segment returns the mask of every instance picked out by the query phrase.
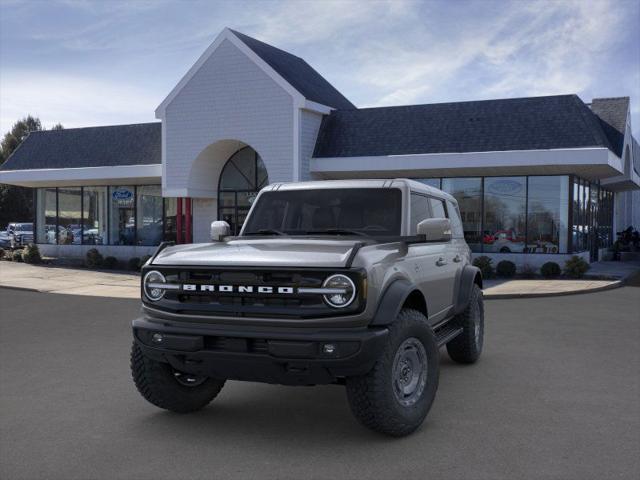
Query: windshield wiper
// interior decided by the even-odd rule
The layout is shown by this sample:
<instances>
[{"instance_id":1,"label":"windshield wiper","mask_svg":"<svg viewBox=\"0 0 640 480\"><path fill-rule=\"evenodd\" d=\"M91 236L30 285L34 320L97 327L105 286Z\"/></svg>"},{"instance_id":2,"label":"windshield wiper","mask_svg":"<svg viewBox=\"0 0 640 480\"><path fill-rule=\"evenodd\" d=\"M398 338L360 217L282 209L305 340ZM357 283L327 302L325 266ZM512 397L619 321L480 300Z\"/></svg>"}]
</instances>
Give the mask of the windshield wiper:
<instances>
[{"instance_id":1,"label":"windshield wiper","mask_svg":"<svg viewBox=\"0 0 640 480\"><path fill-rule=\"evenodd\" d=\"M308 231L304 233L309 234L324 234L345 235L369 236L367 234L355 230L339 228L329 228L331 229L318 230Z\"/></svg>"},{"instance_id":2,"label":"windshield wiper","mask_svg":"<svg viewBox=\"0 0 640 480\"><path fill-rule=\"evenodd\" d=\"M244 233L245 236L252 235L275 235L284 236L287 234L283 232L275 229L261 229L252 232L248 232Z\"/></svg>"}]
</instances>

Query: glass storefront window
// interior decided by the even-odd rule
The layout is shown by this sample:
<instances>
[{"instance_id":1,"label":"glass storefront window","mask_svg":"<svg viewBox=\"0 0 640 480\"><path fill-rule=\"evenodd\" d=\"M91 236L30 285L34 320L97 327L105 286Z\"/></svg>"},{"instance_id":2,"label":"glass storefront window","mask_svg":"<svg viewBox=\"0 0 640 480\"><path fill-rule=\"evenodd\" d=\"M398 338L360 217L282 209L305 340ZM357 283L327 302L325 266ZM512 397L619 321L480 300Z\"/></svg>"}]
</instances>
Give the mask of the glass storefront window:
<instances>
[{"instance_id":1,"label":"glass storefront window","mask_svg":"<svg viewBox=\"0 0 640 480\"><path fill-rule=\"evenodd\" d=\"M107 187L83 187L83 224L82 243L89 245L102 245L107 243Z\"/></svg>"},{"instance_id":2,"label":"glass storefront window","mask_svg":"<svg viewBox=\"0 0 640 480\"><path fill-rule=\"evenodd\" d=\"M135 186L106 186L41 188L36 190L36 242L41 244L98 245L150 245L157 245L163 240L176 241L176 228L177 198L162 198L160 185Z\"/></svg>"},{"instance_id":3,"label":"glass storefront window","mask_svg":"<svg viewBox=\"0 0 640 480\"><path fill-rule=\"evenodd\" d=\"M480 252L482 247L482 237L481 233L482 215L482 178L442 178L442 190L452 195L457 199L462 219L464 234L467 243L473 252Z\"/></svg>"},{"instance_id":4,"label":"glass storefront window","mask_svg":"<svg viewBox=\"0 0 640 480\"><path fill-rule=\"evenodd\" d=\"M484 187L484 215L483 238L483 251L491 253L503 253L524 252L526 248L526 177L486 177Z\"/></svg>"},{"instance_id":5,"label":"glass storefront window","mask_svg":"<svg viewBox=\"0 0 640 480\"><path fill-rule=\"evenodd\" d=\"M568 233L569 187L568 176L530 176L528 181L527 244L526 253L567 253Z\"/></svg>"},{"instance_id":6,"label":"glass storefront window","mask_svg":"<svg viewBox=\"0 0 640 480\"><path fill-rule=\"evenodd\" d=\"M110 215L109 222L109 243L112 245L134 245L136 233L135 230L135 186L117 186L109 188Z\"/></svg>"},{"instance_id":7,"label":"glass storefront window","mask_svg":"<svg viewBox=\"0 0 640 480\"><path fill-rule=\"evenodd\" d=\"M441 187L441 179L439 178L425 178L421 179L419 178L415 180L426 185L436 188L440 189Z\"/></svg>"},{"instance_id":8,"label":"glass storefront window","mask_svg":"<svg viewBox=\"0 0 640 480\"><path fill-rule=\"evenodd\" d=\"M78 245L82 243L82 223L81 218L82 192L80 187L69 187L67 188L58 188L58 244L70 245L71 244Z\"/></svg>"},{"instance_id":9,"label":"glass storefront window","mask_svg":"<svg viewBox=\"0 0 640 480\"><path fill-rule=\"evenodd\" d=\"M136 222L137 228L137 245L157 245L162 241L163 235L163 200L161 194L161 187L156 185L137 187L137 206L136 210L137 214Z\"/></svg>"},{"instance_id":10,"label":"glass storefront window","mask_svg":"<svg viewBox=\"0 0 640 480\"><path fill-rule=\"evenodd\" d=\"M37 191L36 214L36 242L43 244L55 244L57 240L56 232L57 218L56 188L41 188Z\"/></svg>"}]
</instances>

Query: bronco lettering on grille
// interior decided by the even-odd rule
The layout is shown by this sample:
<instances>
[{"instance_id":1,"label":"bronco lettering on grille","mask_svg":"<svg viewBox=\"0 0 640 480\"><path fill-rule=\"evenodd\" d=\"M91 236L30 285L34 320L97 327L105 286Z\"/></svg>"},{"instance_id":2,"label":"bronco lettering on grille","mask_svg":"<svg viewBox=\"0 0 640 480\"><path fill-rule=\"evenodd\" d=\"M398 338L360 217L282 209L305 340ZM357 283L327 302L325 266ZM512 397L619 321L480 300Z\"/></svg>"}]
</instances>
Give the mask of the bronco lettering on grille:
<instances>
[{"instance_id":1,"label":"bronco lettering on grille","mask_svg":"<svg viewBox=\"0 0 640 480\"><path fill-rule=\"evenodd\" d=\"M182 284L182 290L188 292L208 292L231 293L254 293L256 292L262 294L294 294L294 287L282 286L269 286L231 285L192 284Z\"/></svg>"}]
</instances>

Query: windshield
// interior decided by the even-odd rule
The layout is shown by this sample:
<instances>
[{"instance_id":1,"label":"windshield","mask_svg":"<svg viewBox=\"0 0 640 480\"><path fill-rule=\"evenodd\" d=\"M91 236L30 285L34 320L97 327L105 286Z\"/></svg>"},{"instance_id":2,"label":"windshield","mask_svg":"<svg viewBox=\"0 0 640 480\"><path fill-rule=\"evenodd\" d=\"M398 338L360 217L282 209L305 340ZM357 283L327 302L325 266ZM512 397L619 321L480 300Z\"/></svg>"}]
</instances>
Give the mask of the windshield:
<instances>
[{"instance_id":1,"label":"windshield","mask_svg":"<svg viewBox=\"0 0 640 480\"><path fill-rule=\"evenodd\" d=\"M400 189L364 188L353 189L329 189L280 191L263 193L260 197L245 225L243 235L269 234L282 235L328 234L335 235L361 235L380 236L399 235L401 220L401 193Z\"/></svg>"},{"instance_id":2,"label":"windshield","mask_svg":"<svg viewBox=\"0 0 640 480\"><path fill-rule=\"evenodd\" d=\"M23 223L25 224L16 224L15 226L15 230L18 231L32 231L33 227L32 228L32 224L28 223Z\"/></svg>"}]
</instances>

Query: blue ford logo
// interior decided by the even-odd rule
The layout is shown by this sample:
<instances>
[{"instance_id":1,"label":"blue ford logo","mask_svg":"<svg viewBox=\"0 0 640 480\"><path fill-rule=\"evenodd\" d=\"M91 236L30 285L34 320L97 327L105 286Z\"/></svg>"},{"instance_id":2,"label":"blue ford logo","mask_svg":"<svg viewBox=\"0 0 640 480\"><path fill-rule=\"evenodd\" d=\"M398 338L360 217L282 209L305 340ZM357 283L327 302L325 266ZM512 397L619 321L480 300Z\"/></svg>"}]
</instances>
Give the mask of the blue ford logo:
<instances>
[{"instance_id":1,"label":"blue ford logo","mask_svg":"<svg viewBox=\"0 0 640 480\"><path fill-rule=\"evenodd\" d=\"M495 181L490 183L489 189L492 193L505 195L506 194L514 194L520 192L522 189L522 183L514 180L505 180L507 179Z\"/></svg>"},{"instance_id":2,"label":"blue ford logo","mask_svg":"<svg viewBox=\"0 0 640 480\"><path fill-rule=\"evenodd\" d=\"M128 200L132 198L134 193L129 190L123 189L117 189L119 190L114 190L112 193L112 198L115 200Z\"/></svg>"}]
</instances>

